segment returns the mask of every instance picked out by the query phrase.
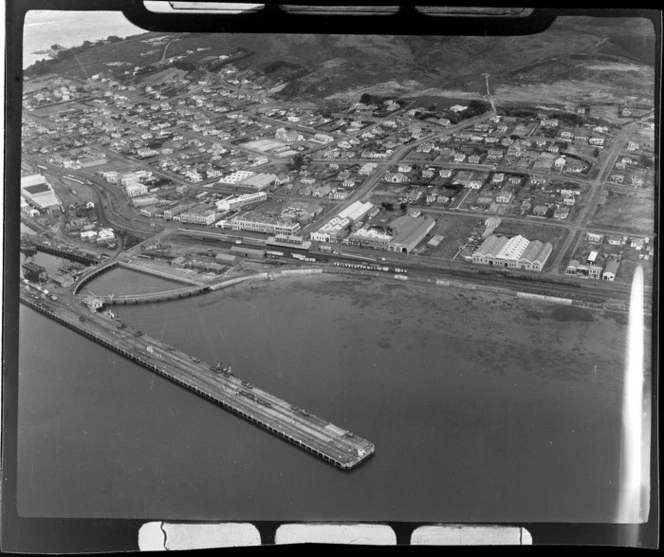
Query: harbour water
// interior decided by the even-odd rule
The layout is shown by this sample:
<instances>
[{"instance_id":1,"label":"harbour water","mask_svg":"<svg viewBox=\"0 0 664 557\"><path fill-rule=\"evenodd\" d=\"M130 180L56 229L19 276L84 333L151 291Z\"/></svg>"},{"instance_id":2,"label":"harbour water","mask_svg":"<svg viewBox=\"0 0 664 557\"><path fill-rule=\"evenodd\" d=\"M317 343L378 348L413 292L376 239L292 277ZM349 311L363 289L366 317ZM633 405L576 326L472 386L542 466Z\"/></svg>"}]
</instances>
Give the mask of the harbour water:
<instances>
[{"instance_id":1,"label":"harbour water","mask_svg":"<svg viewBox=\"0 0 664 557\"><path fill-rule=\"evenodd\" d=\"M318 277L252 283L177 302L116 308L123 321L206 361L231 363L237 376L374 442L377 454L350 474L340 471L21 306L20 339L22 347L38 339L38 350L20 350L19 407L19 513L31 516L254 520L482 521L605 522L614 519L620 448L620 407L626 322L624 316L459 290L371 281Z\"/></svg>"},{"instance_id":2,"label":"harbour water","mask_svg":"<svg viewBox=\"0 0 664 557\"><path fill-rule=\"evenodd\" d=\"M103 296L114 294L118 296L147 294L151 293L167 291L181 288L186 285L180 282L159 277L141 272L122 268L124 269L115 269L103 274L85 287L84 291L92 292L96 295Z\"/></svg>"}]
</instances>

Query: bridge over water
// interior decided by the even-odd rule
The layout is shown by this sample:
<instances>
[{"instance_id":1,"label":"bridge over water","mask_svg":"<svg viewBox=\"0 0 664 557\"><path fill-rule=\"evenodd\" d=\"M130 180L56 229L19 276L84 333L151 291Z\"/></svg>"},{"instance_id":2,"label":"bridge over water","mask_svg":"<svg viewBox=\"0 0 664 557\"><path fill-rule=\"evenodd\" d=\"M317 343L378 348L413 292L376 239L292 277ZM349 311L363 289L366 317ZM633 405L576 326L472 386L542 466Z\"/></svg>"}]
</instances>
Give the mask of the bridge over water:
<instances>
[{"instance_id":1,"label":"bridge over water","mask_svg":"<svg viewBox=\"0 0 664 557\"><path fill-rule=\"evenodd\" d=\"M202 287L206 286L204 282L190 278L180 276L141 266L131 264L125 261L117 261L112 261L100 266L95 267L87 271L79 277L78 281L73 285L73 294L78 295L82 287L93 279L106 272L118 266L167 279L176 282L187 284L194 287Z\"/></svg>"},{"instance_id":2,"label":"bridge over water","mask_svg":"<svg viewBox=\"0 0 664 557\"><path fill-rule=\"evenodd\" d=\"M207 285L198 285L160 292L132 295L124 295L120 296L114 295L101 296L95 295L95 298L101 301L106 305L127 305L158 302L184 298L196 295L207 291L211 288Z\"/></svg>"}]
</instances>

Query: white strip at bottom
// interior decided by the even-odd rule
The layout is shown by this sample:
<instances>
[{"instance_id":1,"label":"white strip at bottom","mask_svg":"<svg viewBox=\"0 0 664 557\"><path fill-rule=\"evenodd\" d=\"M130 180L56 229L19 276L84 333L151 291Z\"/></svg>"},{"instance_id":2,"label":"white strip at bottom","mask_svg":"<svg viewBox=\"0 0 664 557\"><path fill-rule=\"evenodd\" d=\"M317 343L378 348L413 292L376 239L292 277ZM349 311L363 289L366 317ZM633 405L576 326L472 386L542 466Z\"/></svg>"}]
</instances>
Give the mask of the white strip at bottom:
<instances>
[{"instance_id":1,"label":"white strip at bottom","mask_svg":"<svg viewBox=\"0 0 664 557\"><path fill-rule=\"evenodd\" d=\"M146 551L181 550L214 548L221 547L240 547L261 545L261 539L259 531L252 523L223 523L201 524L157 522L150 522L143 525L139 530L139 550Z\"/></svg>"},{"instance_id":2,"label":"white strip at bottom","mask_svg":"<svg viewBox=\"0 0 664 557\"><path fill-rule=\"evenodd\" d=\"M527 530L521 527L495 526L451 525L432 525L417 527L413 532L411 538L411 545L532 545L532 536Z\"/></svg>"},{"instance_id":3,"label":"white strip at bottom","mask_svg":"<svg viewBox=\"0 0 664 557\"><path fill-rule=\"evenodd\" d=\"M184 550L235 547L257 546L262 544L261 534L252 523L174 523L155 521L144 524L139 530L139 550L145 551ZM390 526L377 524L291 523L277 527L274 544L281 545L311 543L325 544L396 545L397 541L395 532ZM421 526L413 530L410 545L440 546L491 545L533 545L532 536L524 527L441 524Z\"/></svg>"},{"instance_id":4,"label":"white strip at bottom","mask_svg":"<svg viewBox=\"0 0 664 557\"><path fill-rule=\"evenodd\" d=\"M340 544L381 545L396 545L396 535L391 527L386 525L364 524L283 524L276 530L275 541L276 545L307 543Z\"/></svg>"}]
</instances>

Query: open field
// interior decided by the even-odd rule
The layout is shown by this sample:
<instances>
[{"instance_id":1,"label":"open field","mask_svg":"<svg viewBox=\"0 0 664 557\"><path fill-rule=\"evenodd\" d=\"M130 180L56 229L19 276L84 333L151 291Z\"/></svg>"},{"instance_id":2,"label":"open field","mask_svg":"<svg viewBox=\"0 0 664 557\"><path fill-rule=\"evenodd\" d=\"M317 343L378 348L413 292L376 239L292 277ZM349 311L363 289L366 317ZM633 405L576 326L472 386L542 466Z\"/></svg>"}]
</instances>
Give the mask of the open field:
<instances>
[{"instance_id":1,"label":"open field","mask_svg":"<svg viewBox=\"0 0 664 557\"><path fill-rule=\"evenodd\" d=\"M565 238L567 230L562 227L539 224L533 224L514 221L502 220L500 224L495 231L496 234L515 235L519 234L531 241L539 240L539 241L552 243L555 252L557 243Z\"/></svg>"},{"instance_id":2,"label":"open field","mask_svg":"<svg viewBox=\"0 0 664 557\"><path fill-rule=\"evenodd\" d=\"M629 252L634 252L634 250L626 250L621 261L615 280L618 282L624 282L628 283L632 281L635 271L638 266L642 266L644 273L644 281L646 285L653 285L653 263L652 258L648 261L638 259L638 255Z\"/></svg>"},{"instance_id":3,"label":"open field","mask_svg":"<svg viewBox=\"0 0 664 557\"><path fill-rule=\"evenodd\" d=\"M598 207L592 218L592 225L610 227L619 230L637 232L645 234L652 234L654 229L654 200L638 196L620 193L611 190L606 202Z\"/></svg>"},{"instance_id":4,"label":"open field","mask_svg":"<svg viewBox=\"0 0 664 557\"><path fill-rule=\"evenodd\" d=\"M449 215L444 215L438 221L435 227L431 230L430 235L441 235L445 237L437 247L426 246L426 242L422 244L423 250L420 255L422 255L451 260L461 246L474 230L483 220L479 218L473 218L465 216Z\"/></svg>"}]
</instances>

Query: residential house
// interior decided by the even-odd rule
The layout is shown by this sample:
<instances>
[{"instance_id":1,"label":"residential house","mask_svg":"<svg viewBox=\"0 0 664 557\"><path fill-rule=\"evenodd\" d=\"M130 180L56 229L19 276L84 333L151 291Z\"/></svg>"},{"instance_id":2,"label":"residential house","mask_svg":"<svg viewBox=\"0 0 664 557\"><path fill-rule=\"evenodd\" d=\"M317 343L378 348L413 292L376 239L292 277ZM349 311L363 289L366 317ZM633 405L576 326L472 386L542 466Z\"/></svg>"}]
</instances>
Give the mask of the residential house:
<instances>
[{"instance_id":1,"label":"residential house","mask_svg":"<svg viewBox=\"0 0 664 557\"><path fill-rule=\"evenodd\" d=\"M610 260L607 264L602 275L602 280L614 281L618 271L619 266L619 262L616 260Z\"/></svg>"},{"instance_id":2,"label":"residential house","mask_svg":"<svg viewBox=\"0 0 664 557\"><path fill-rule=\"evenodd\" d=\"M552 119L544 119L540 122L543 127L552 128L558 127L559 123L558 119L554 118L550 118Z\"/></svg>"},{"instance_id":3,"label":"residential house","mask_svg":"<svg viewBox=\"0 0 664 557\"><path fill-rule=\"evenodd\" d=\"M560 220L564 220L568 218L570 209L566 206L562 206L564 207L560 207L556 208L553 215L555 219Z\"/></svg>"},{"instance_id":4,"label":"residential house","mask_svg":"<svg viewBox=\"0 0 664 557\"><path fill-rule=\"evenodd\" d=\"M400 173L386 173L385 176L384 180L389 182L396 183L402 183L407 181L407 177L404 174Z\"/></svg>"}]
</instances>

